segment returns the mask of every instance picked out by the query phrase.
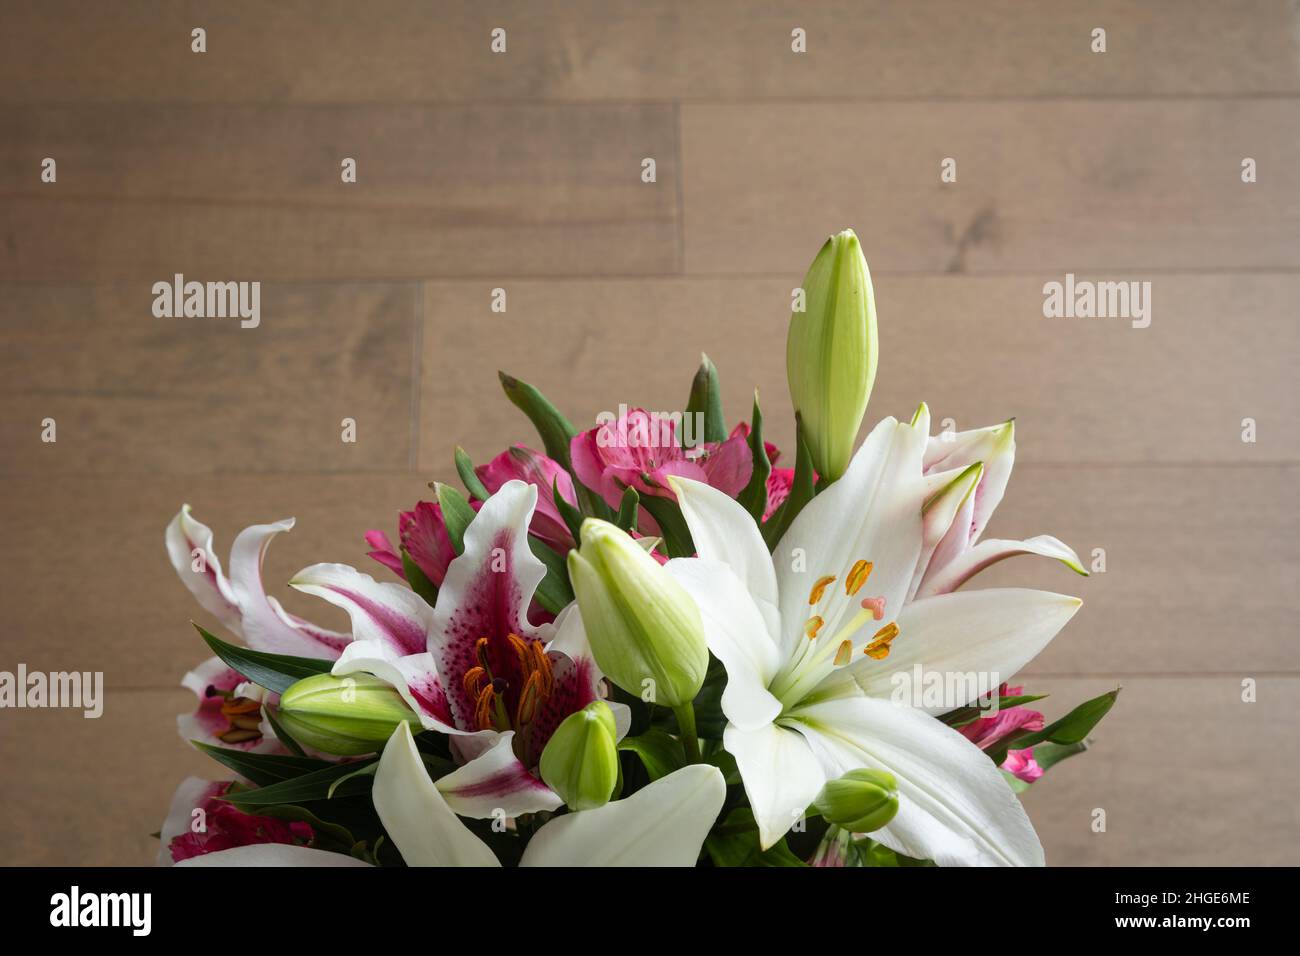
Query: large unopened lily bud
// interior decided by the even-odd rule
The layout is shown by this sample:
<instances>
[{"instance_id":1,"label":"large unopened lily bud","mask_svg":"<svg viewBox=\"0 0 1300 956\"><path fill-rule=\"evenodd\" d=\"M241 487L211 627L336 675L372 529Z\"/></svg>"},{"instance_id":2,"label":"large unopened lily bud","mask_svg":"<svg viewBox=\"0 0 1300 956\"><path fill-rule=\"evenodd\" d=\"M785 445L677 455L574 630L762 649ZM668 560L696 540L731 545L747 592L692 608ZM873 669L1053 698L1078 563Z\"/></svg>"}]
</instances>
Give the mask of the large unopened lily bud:
<instances>
[{"instance_id":1,"label":"large unopened lily bud","mask_svg":"<svg viewBox=\"0 0 1300 956\"><path fill-rule=\"evenodd\" d=\"M836 480L846 471L874 382L878 358L877 330L873 292L869 271L858 240L852 229L828 238L810 267L802 285L804 311L793 310L787 340L787 374L790 392L816 471L826 480Z\"/></svg>"},{"instance_id":2,"label":"large unopened lily bud","mask_svg":"<svg viewBox=\"0 0 1300 956\"><path fill-rule=\"evenodd\" d=\"M589 518L581 525L581 546L567 555L571 582L597 665L618 686L647 700L677 708L691 701L701 688L709 661L700 610L685 589L626 533L607 521Z\"/></svg>"},{"instance_id":3,"label":"large unopened lily bud","mask_svg":"<svg viewBox=\"0 0 1300 956\"><path fill-rule=\"evenodd\" d=\"M280 724L297 742L326 753L346 756L372 753L382 749L399 723L408 722L417 734L421 728L418 717L389 684L363 673L339 678L329 674L318 674L298 681L285 690L281 697L277 716Z\"/></svg>"},{"instance_id":4,"label":"large unopened lily bud","mask_svg":"<svg viewBox=\"0 0 1300 956\"><path fill-rule=\"evenodd\" d=\"M603 700L596 700L566 718L557 728L543 750L539 768L543 780L574 810L593 809L608 803L618 779L617 731L612 710Z\"/></svg>"},{"instance_id":5,"label":"large unopened lily bud","mask_svg":"<svg viewBox=\"0 0 1300 956\"><path fill-rule=\"evenodd\" d=\"M877 830L890 822L896 814L899 806L896 778L884 770L859 769L848 772L837 780L827 782L813 804L825 819L855 833L867 833Z\"/></svg>"}]
</instances>

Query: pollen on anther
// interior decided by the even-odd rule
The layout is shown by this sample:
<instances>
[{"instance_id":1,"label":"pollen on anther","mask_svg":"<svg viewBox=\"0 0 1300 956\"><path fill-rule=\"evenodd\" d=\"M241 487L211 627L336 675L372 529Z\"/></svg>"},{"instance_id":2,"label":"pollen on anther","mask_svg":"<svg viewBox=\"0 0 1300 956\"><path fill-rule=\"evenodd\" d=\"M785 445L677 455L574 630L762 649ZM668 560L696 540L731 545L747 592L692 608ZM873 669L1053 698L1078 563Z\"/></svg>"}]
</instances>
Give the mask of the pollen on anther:
<instances>
[{"instance_id":1,"label":"pollen on anther","mask_svg":"<svg viewBox=\"0 0 1300 956\"><path fill-rule=\"evenodd\" d=\"M898 636L900 628L896 622L891 622L878 630L873 639L864 649L865 654L875 660L882 660L889 655L891 642Z\"/></svg>"},{"instance_id":2,"label":"pollen on anther","mask_svg":"<svg viewBox=\"0 0 1300 956\"><path fill-rule=\"evenodd\" d=\"M810 592L808 603L811 607L820 602L827 587L837 579L834 575L827 575L818 579L814 584Z\"/></svg>"},{"instance_id":3,"label":"pollen on anther","mask_svg":"<svg viewBox=\"0 0 1300 956\"><path fill-rule=\"evenodd\" d=\"M806 621L804 627L805 636L811 640L816 638L818 632L824 624L824 619L820 616L813 616Z\"/></svg>"},{"instance_id":4,"label":"pollen on anther","mask_svg":"<svg viewBox=\"0 0 1300 956\"><path fill-rule=\"evenodd\" d=\"M873 563L863 559L859 559L854 564L846 576L845 581L846 596L854 596L866 582L873 569Z\"/></svg>"},{"instance_id":5,"label":"pollen on anther","mask_svg":"<svg viewBox=\"0 0 1300 956\"><path fill-rule=\"evenodd\" d=\"M842 641L837 651L834 661L834 666L842 666L848 664L852 658L852 642L846 639Z\"/></svg>"}]
</instances>

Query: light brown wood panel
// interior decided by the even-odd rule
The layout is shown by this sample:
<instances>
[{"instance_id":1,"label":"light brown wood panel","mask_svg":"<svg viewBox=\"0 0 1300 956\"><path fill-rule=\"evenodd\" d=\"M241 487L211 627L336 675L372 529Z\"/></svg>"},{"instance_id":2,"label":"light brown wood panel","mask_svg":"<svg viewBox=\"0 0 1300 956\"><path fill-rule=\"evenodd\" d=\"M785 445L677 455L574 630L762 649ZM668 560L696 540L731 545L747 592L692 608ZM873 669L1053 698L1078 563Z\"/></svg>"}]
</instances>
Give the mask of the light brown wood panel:
<instances>
[{"instance_id":1,"label":"light brown wood panel","mask_svg":"<svg viewBox=\"0 0 1300 956\"><path fill-rule=\"evenodd\" d=\"M222 767L192 749L178 734L174 717L190 704L188 691L142 691L117 687L106 684L102 717L86 720L80 711L50 709L5 711L5 732L0 735L0 759L10 771L0 776L0 797L7 809L0 821L0 852L5 866L154 866L160 843L152 835L162 828L174 789L189 775L222 780Z\"/></svg>"},{"instance_id":2,"label":"light brown wood panel","mask_svg":"<svg viewBox=\"0 0 1300 956\"><path fill-rule=\"evenodd\" d=\"M429 107L68 106L0 109L0 280L78 281L129 278L164 279L178 271L202 280L400 278L436 275L545 274L642 274L675 271L679 262L675 117L669 105L451 105ZM57 183L42 183L39 174L44 156L57 160ZM655 158L657 182L642 183L642 159ZM356 159L357 182L341 182L341 162Z\"/></svg>"},{"instance_id":3,"label":"light brown wood panel","mask_svg":"<svg viewBox=\"0 0 1300 956\"><path fill-rule=\"evenodd\" d=\"M1295 677L1260 678L1256 703L1243 703L1240 677L1210 678L1125 679L1118 702L1094 732L1092 750L1053 767L1023 798L1052 865L1256 866L1300 864L1300 820L1291 801L1279 797L1300 787L1300 771L1295 760L1294 726L1300 717L1300 684ZM1115 683L1091 679L1032 681L1032 692L1052 694L1042 705L1049 717L1058 717L1074 705L1113 688ZM1105 809L1106 832L1092 832L1093 810Z\"/></svg>"},{"instance_id":4,"label":"light brown wood panel","mask_svg":"<svg viewBox=\"0 0 1300 956\"><path fill-rule=\"evenodd\" d=\"M164 529L184 502L192 505L194 517L213 528L215 552L228 571L230 548L237 533L247 526L295 516L296 528L275 538L266 556L262 574L266 589L286 606L323 626L347 629L347 617L321 600L294 592L286 583L298 569L320 562L341 562L363 569L380 579L397 580L367 556L363 534L374 527L395 534L398 512L431 492L417 475L340 475L336 476L231 474L218 476L82 477L7 478L0 481L0 501L4 502L5 535L0 540L0 568L6 576L8 621L0 640L0 667L11 669L21 660L34 670L102 670L113 687L175 688L186 671L211 656L189 622L197 621L223 634L219 625L199 607L172 570L164 545Z\"/></svg>"},{"instance_id":5,"label":"light brown wood panel","mask_svg":"<svg viewBox=\"0 0 1300 956\"><path fill-rule=\"evenodd\" d=\"M877 271L1043 273L1040 281L1089 270L1250 270L1300 267L1300 180L1289 174L1300 140L1295 104L1286 98L949 103L684 105L682 112L685 260L687 272L763 274L803 264L831 231L855 227ZM940 164L947 157L957 161L957 182L940 182ZM1257 160L1258 182L1241 182L1244 157Z\"/></svg>"},{"instance_id":6,"label":"light brown wood panel","mask_svg":"<svg viewBox=\"0 0 1300 956\"><path fill-rule=\"evenodd\" d=\"M961 0L797 2L586 0L576 2L371 0L362 6L345 0L293 0L271 4L239 0L158 4L124 0L113 3L49 1L6 10L6 30L0 38L0 97L9 101L125 100L221 102L344 102L516 98L609 99L899 97L1265 93L1297 91L1295 10L1286 0L1220 3L1213 0L1034 4L1000 0L972 5ZM507 53L491 54L488 34L497 26L508 30ZM1098 26L1108 30L1106 54L1091 53L1091 31ZM207 53L192 54L190 30L207 28ZM791 53L791 30L807 31L807 54Z\"/></svg>"},{"instance_id":7,"label":"light brown wood panel","mask_svg":"<svg viewBox=\"0 0 1300 956\"><path fill-rule=\"evenodd\" d=\"M242 329L240 318L154 317L152 283L143 281L105 285L8 285L0 302L0 395L4 396L0 425L0 472L7 474L137 475L402 470L411 465L411 410L418 301L416 285L383 283L298 285L268 284L261 289L259 325ZM344 418L356 421L356 443L342 442ZM55 419L57 442L42 442L44 419Z\"/></svg>"},{"instance_id":8,"label":"light brown wood panel","mask_svg":"<svg viewBox=\"0 0 1300 956\"><path fill-rule=\"evenodd\" d=\"M1300 425L1290 413L1300 395L1294 370L1300 351L1294 304L1300 297L1300 275L1159 274L1151 279L1152 324L1137 330L1125 319L1045 319L1041 277L927 277L887 274L875 278L882 355L867 423L889 414L909 417L919 401L928 401L937 426L948 417L963 429L1016 417L1021 427L1020 459L1027 462L1210 461L1243 463L1300 460ZM420 458L425 469L446 465L457 442L482 461L512 441L533 440L528 422L500 393L495 371L502 369L541 388L579 426L622 402L666 411L683 406L702 349L720 369L729 421L749 420L753 389L760 391L768 438L789 450L793 434L784 358L791 289L802 280L802 267L815 247L791 253L786 276L718 279L507 281L507 313L489 312L491 282L441 281L426 284ZM1257 419L1257 442L1243 444L1241 421ZM1115 273L1113 278L1142 280L1140 275Z\"/></svg>"}]
</instances>

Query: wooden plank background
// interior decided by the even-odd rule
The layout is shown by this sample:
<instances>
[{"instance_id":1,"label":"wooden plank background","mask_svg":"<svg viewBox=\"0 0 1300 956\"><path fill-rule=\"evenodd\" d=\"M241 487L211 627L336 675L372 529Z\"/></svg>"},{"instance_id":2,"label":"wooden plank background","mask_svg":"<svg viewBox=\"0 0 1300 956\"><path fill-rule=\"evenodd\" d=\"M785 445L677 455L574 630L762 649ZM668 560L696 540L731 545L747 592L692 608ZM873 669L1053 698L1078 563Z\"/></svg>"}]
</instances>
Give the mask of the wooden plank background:
<instances>
[{"instance_id":1,"label":"wooden plank background","mask_svg":"<svg viewBox=\"0 0 1300 956\"><path fill-rule=\"evenodd\" d=\"M730 420L744 418L757 388L775 442L791 443L783 348L790 293L826 233L854 226L874 267L883 359L869 417L909 414L920 399L961 428L1017 417L1020 464L991 534L1057 534L1087 556L1103 548L1108 570L1086 580L1026 559L989 571L985 584L1025 584L1081 594L1086 607L1024 675L1054 714L1119 683L1125 690L1088 755L1057 767L1025 797L1052 863L1298 864L1300 820L1285 797L1300 785L1295 608L1300 555L1297 301L1300 297L1300 18L1290 0L1022 3L605 0L584 2L82 2L0 3L0 569L6 614L0 668L104 670L109 694L100 721L56 711L0 712L0 854L7 863L148 863L171 790L186 773L216 773L175 736L179 676L203 656L187 622L200 614L169 568L161 532L182 501L213 527L222 553L243 525L295 515L299 525L269 552L265 579L293 610L339 625L328 609L281 586L296 569L322 559L364 564L364 530L390 526L432 478L449 479L457 443L481 461L532 432L496 385L498 367L537 383L579 423L620 403L678 407L702 350L719 364ZM151 284L180 272L193 279L262 281L262 324L153 318ZM1152 283L1152 326L1136 330L1124 319L1043 319L1041 286L1065 275ZM208 53L190 53L190 29L207 28ZM358 183L338 181L343 156L358 160ZM488 52L492 28L507 29L507 54ZM942 158L958 160L957 183L939 183ZM1108 53L1089 52L1092 28L1107 29ZM357 419L358 443L338 440L343 417ZM808 54L789 52L794 27L808 31ZM58 443L39 441L44 417L58 420ZM58 183L40 182L44 157L58 160ZM1258 183L1241 182L1242 158L1258 161ZM1241 702L1242 679L1258 680L1258 702ZM492 289L507 290L508 312L491 312ZM656 159L657 182L640 181L643 158ZM1089 828L1096 807L1107 809L1107 833ZM1257 421L1258 441L1241 441L1242 419Z\"/></svg>"}]
</instances>

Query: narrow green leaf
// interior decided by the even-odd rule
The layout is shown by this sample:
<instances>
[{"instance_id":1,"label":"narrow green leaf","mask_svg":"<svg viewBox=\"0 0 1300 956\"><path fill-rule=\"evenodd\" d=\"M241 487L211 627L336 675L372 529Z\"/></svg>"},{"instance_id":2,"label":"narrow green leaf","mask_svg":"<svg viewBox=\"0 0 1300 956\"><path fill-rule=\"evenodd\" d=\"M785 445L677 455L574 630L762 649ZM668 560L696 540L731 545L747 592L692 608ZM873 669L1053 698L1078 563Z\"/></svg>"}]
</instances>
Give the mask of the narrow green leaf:
<instances>
[{"instance_id":1,"label":"narrow green leaf","mask_svg":"<svg viewBox=\"0 0 1300 956\"><path fill-rule=\"evenodd\" d=\"M267 705L264 709L264 713L276 736L293 754L303 757L308 756L302 748L283 727L279 721L276 709Z\"/></svg>"},{"instance_id":2,"label":"narrow green leaf","mask_svg":"<svg viewBox=\"0 0 1300 956\"><path fill-rule=\"evenodd\" d=\"M707 355L701 355L701 363L694 377L685 414L703 416L703 435L692 427L690 433L695 442L721 442L726 440L728 436L722 404L719 380L716 368Z\"/></svg>"},{"instance_id":3,"label":"narrow green leaf","mask_svg":"<svg viewBox=\"0 0 1300 956\"><path fill-rule=\"evenodd\" d=\"M583 517L582 513L561 494L558 487L558 480L554 480L552 488L552 498L575 543L580 542L580 534Z\"/></svg>"},{"instance_id":4,"label":"narrow green leaf","mask_svg":"<svg viewBox=\"0 0 1300 956\"><path fill-rule=\"evenodd\" d=\"M573 425L535 387L503 372L497 372L506 397L530 419L542 440L548 456L561 464L566 470L571 472L570 443L577 433Z\"/></svg>"},{"instance_id":5,"label":"narrow green leaf","mask_svg":"<svg viewBox=\"0 0 1300 956\"><path fill-rule=\"evenodd\" d=\"M640 502L659 525L664 539L664 545L670 557L689 557L695 554L695 547L680 507L675 500L654 495L647 495L640 498Z\"/></svg>"},{"instance_id":6,"label":"narrow green leaf","mask_svg":"<svg viewBox=\"0 0 1300 956\"><path fill-rule=\"evenodd\" d=\"M549 612L556 614L575 599L569 581L566 561L546 544L529 534L528 541L533 554L546 566L546 575L535 593L538 602Z\"/></svg>"},{"instance_id":7,"label":"narrow green leaf","mask_svg":"<svg viewBox=\"0 0 1300 956\"><path fill-rule=\"evenodd\" d=\"M997 746L986 752L996 765L1001 765L1009 749L1025 749L1046 741L1056 744L1067 745L1081 743L1113 706L1121 689L1117 689L1085 702L1072 710L1068 714L1039 731L1031 732L1022 731L1011 735L999 742Z\"/></svg>"},{"instance_id":8,"label":"narrow green leaf","mask_svg":"<svg viewBox=\"0 0 1300 956\"><path fill-rule=\"evenodd\" d=\"M429 485L434 489L451 542L457 555L464 552L464 532L475 516L475 512L463 495L452 486L439 482L433 482Z\"/></svg>"},{"instance_id":9,"label":"narrow green leaf","mask_svg":"<svg viewBox=\"0 0 1300 956\"><path fill-rule=\"evenodd\" d=\"M475 472L472 461L462 447L457 446L455 453L455 465L458 473L469 494L480 501L485 501L489 498L490 494Z\"/></svg>"},{"instance_id":10,"label":"narrow green leaf","mask_svg":"<svg viewBox=\"0 0 1300 956\"><path fill-rule=\"evenodd\" d=\"M438 589L434 583L413 560L404 546L400 552L404 576L412 590L425 600L432 607L436 605Z\"/></svg>"},{"instance_id":11,"label":"narrow green leaf","mask_svg":"<svg viewBox=\"0 0 1300 956\"><path fill-rule=\"evenodd\" d=\"M281 693L298 680L312 675L330 672L334 661L265 653L226 643L196 623L197 630L216 656L248 680L276 693Z\"/></svg>"},{"instance_id":12,"label":"narrow green leaf","mask_svg":"<svg viewBox=\"0 0 1300 956\"><path fill-rule=\"evenodd\" d=\"M678 739L658 728L653 728L638 736L625 738L618 745L619 750L634 753L640 758L652 782L686 766L687 760L682 744Z\"/></svg>"},{"instance_id":13,"label":"narrow green leaf","mask_svg":"<svg viewBox=\"0 0 1300 956\"><path fill-rule=\"evenodd\" d=\"M796 444L797 448L796 465L791 490L784 503L762 528L763 536L770 550L775 550L776 545L802 509L816 495L815 475L810 453L803 435L802 423L796 418Z\"/></svg>"},{"instance_id":14,"label":"narrow green leaf","mask_svg":"<svg viewBox=\"0 0 1300 956\"><path fill-rule=\"evenodd\" d=\"M738 497L738 501L747 510L757 523L761 523L768 499L767 484L772 468L763 439L762 417L756 390L753 406L749 442L753 464L753 469L750 480Z\"/></svg>"},{"instance_id":15,"label":"narrow green leaf","mask_svg":"<svg viewBox=\"0 0 1300 956\"><path fill-rule=\"evenodd\" d=\"M217 747L197 741L192 741L198 749L259 786L266 786L312 773L335 765L314 758L271 754L261 754L240 750Z\"/></svg>"},{"instance_id":16,"label":"narrow green leaf","mask_svg":"<svg viewBox=\"0 0 1300 956\"><path fill-rule=\"evenodd\" d=\"M630 532L636 529L639 500L640 496L634 488L628 486L624 491L619 510L614 523L622 530ZM579 539L575 535L575 541Z\"/></svg>"},{"instance_id":17,"label":"narrow green leaf","mask_svg":"<svg viewBox=\"0 0 1300 956\"><path fill-rule=\"evenodd\" d=\"M342 764L326 764L323 768L295 777L261 785L257 788L228 794L221 798L241 808L257 808L279 804L318 801L369 792L373 782L366 776L358 773L364 766L377 761L377 757L365 761ZM337 787L332 786L344 777Z\"/></svg>"},{"instance_id":18,"label":"narrow green leaf","mask_svg":"<svg viewBox=\"0 0 1300 956\"><path fill-rule=\"evenodd\" d=\"M266 816L307 823L314 829L316 837L312 844L315 848L336 850L347 852L358 842L350 831L342 825L326 821L305 808L297 805L283 804L271 806L257 806L256 816Z\"/></svg>"}]
</instances>

